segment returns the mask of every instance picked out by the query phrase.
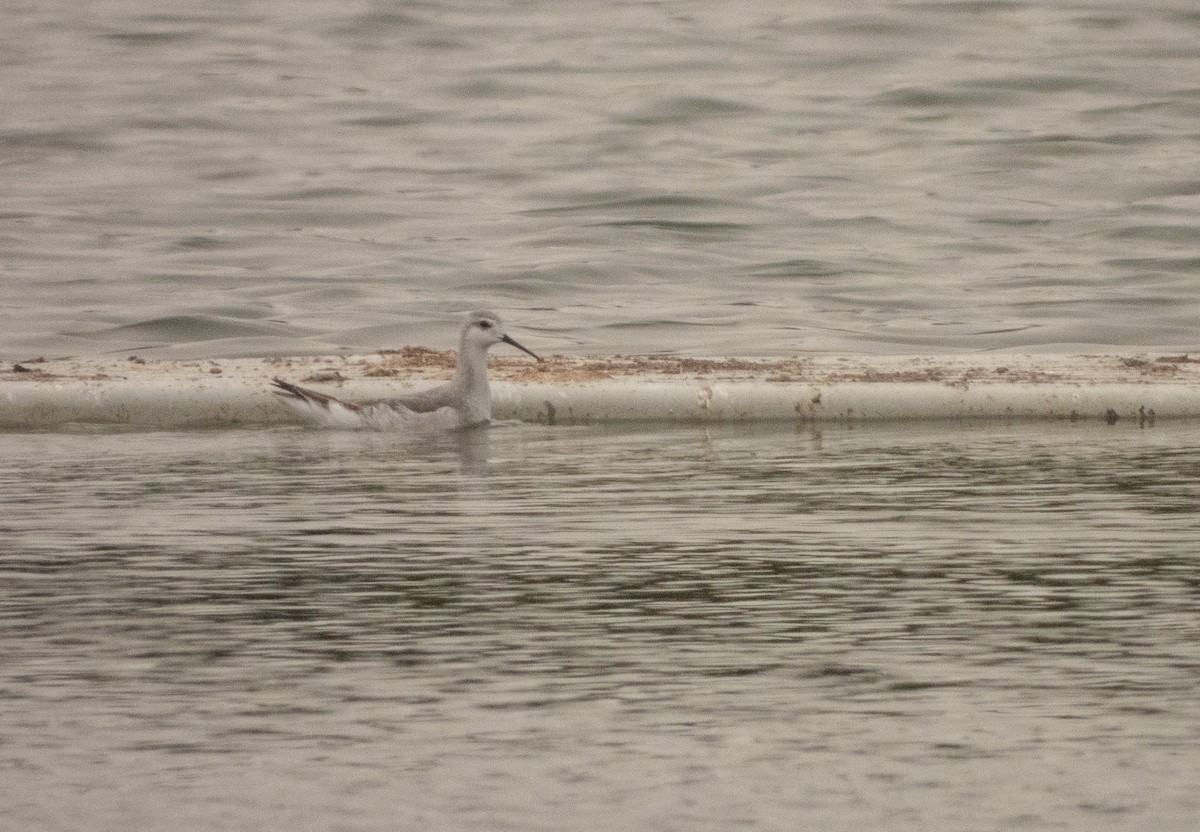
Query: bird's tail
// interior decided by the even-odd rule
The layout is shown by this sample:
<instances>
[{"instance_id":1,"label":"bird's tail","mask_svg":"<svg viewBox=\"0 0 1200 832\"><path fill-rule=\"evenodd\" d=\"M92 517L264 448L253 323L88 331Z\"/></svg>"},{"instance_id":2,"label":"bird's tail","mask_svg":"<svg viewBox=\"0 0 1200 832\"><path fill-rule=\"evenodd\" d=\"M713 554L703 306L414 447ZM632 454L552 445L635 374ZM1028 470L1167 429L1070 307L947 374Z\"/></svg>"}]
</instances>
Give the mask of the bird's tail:
<instances>
[{"instance_id":1,"label":"bird's tail","mask_svg":"<svg viewBox=\"0 0 1200 832\"><path fill-rule=\"evenodd\" d=\"M328 395L293 384L276 377L272 379L273 393L294 402L299 402L327 409L335 402L354 410L354 406Z\"/></svg>"},{"instance_id":2,"label":"bird's tail","mask_svg":"<svg viewBox=\"0 0 1200 832\"><path fill-rule=\"evenodd\" d=\"M276 378L272 379L273 392L300 414L317 423L329 426L362 427L364 423L362 416L362 406L356 403L346 401Z\"/></svg>"}]
</instances>

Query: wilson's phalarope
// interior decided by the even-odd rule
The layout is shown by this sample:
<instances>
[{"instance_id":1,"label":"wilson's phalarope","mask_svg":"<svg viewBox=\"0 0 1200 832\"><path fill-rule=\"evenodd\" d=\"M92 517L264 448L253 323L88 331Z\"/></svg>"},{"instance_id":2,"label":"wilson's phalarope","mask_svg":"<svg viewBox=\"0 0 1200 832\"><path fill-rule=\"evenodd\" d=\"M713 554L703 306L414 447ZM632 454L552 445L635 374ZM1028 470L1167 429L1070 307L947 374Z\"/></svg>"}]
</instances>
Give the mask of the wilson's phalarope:
<instances>
[{"instance_id":1,"label":"wilson's phalarope","mask_svg":"<svg viewBox=\"0 0 1200 832\"><path fill-rule=\"evenodd\" d=\"M487 374L487 351L490 346L503 342L522 350L540 362L541 358L506 334L498 316L490 312L476 312L469 315L461 331L456 373L454 381L428 390L384 399L360 401L347 401L308 389L277 378L273 379L274 391L299 413L324 425L341 427L453 429L487 423L490 419L491 403Z\"/></svg>"}]
</instances>

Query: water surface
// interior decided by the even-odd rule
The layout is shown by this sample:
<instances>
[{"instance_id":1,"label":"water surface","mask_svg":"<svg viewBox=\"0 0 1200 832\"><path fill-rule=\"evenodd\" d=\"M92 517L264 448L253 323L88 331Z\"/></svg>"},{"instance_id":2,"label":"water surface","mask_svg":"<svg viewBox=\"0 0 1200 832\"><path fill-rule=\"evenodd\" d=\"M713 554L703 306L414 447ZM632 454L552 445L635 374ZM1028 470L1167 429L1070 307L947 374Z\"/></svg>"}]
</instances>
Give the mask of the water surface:
<instances>
[{"instance_id":1,"label":"water surface","mask_svg":"<svg viewBox=\"0 0 1200 832\"><path fill-rule=\"evenodd\" d=\"M1192 830L1199 815L1195 750L1200 739L1200 433L1190 426L1075 425L975 428L939 426L858 429L506 427L420 444L396 436L291 429L177 433L0 433L0 584L1 818L14 829L397 829L952 829Z\"/></svg>"},{"instance_id":2,"label":"water surface","mask_svg":"<svg viewBox=\"0 0 1200 832\"><path fill-rule=\"evenodd\" d=\"M609 2L286 2L224 3L6 2L0 93L0 280L0 353L10 359L106 352L175 355L305 354L417 344L452 347L459 315L474 306L495 307L523 327L532 348L547 352L674 352L690 355L781 355L810 350L897 353L1132 347L1195 349L1200 310L1195 291L1200 183L1194 164L1200 97L1200 14L1181 0L1086 0L1074 3L940 0Z\"/></svg>"}]
</instances>

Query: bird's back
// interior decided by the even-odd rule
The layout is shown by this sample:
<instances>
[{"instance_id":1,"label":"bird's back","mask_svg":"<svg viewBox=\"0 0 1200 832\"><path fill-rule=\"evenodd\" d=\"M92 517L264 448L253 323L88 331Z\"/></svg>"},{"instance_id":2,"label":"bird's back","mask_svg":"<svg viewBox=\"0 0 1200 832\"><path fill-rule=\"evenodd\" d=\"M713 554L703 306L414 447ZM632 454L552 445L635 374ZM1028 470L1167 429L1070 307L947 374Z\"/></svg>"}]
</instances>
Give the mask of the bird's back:
<instances>
[{"instance_id":1,"label":"bird's back","mask_svg":"<svg viewBox=\"0 0 1200 832\"><path fill-rule=\"evenodd\" d=\"M366 405L381 405L388 406L399 405L415 413L427 413L446 407L458 409L461 405L457 384L449 383L429 389L364 403Z\"/></svg>"}]
</instances>

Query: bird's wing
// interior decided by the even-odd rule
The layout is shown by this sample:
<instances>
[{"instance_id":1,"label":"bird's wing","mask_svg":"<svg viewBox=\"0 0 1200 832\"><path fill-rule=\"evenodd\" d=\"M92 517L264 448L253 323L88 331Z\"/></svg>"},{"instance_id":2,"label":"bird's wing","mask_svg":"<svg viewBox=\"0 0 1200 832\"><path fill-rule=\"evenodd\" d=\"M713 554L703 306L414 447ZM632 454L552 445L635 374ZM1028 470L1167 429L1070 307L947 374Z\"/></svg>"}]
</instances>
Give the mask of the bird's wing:
<instances>
[{"instance_id":1,"label":"bird's wing","mask_svg":"<svg viewBox=\"0 0 1200 832\"><path fill-rule=\"evenodd\" d=\"M428 413L454 404L453 385L447 384L427 390L399 396L368 400L348 401L288 382L275 377L271 384L276 388L273 392L287 399L295 400L326 409L332 404L338 404L352 411L359 411L367 408L400 406L415 413Z\"/></svg>"},{"instance_id":2,"label":"bird's wing","mask_svg":"<svg viewBox=\"0 0 1200 832\"><path fill-rule=\"evenodd\" d=\"M366 407L379 406L394 407L398 405L415 413L429 413L445 407L453 407L455 403L454 398L454 385L446 384L431 389L389 398L359 402L359 406Z\"/></svg>"}]
</instances>

